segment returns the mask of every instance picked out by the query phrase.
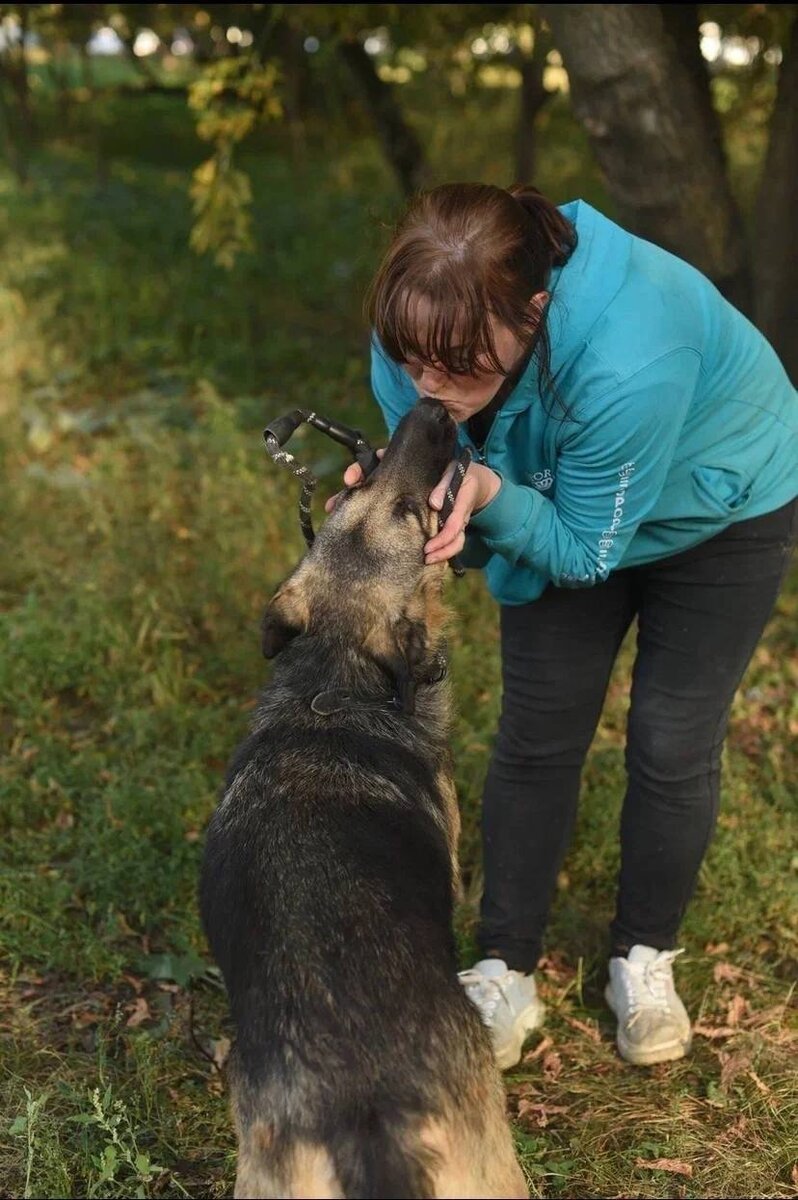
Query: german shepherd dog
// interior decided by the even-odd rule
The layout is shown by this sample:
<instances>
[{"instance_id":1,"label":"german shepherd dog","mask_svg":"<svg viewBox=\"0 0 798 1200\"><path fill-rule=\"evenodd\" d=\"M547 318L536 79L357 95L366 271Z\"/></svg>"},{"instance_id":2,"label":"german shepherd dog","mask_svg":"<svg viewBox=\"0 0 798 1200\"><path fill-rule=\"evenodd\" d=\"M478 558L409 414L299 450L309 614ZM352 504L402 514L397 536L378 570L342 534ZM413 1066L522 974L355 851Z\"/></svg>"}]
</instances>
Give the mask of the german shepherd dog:
<instances>
[{"instance_id":1,"label":"german shepherd dog","mask_svg":"<svg viewBox=\"0 0 798 1200\"><path fill-rule=\"evenodd\" d=\"M236 1197L524 1197L528 1192L514 1150L505 1111L505 1095L487 1032L457 978L452 922L459 820L448 746L449 704L442 660L444 613L440 595L446 564L424 566L423 547L436 526L426 498L452 458L456 426L438 401L422 401L403 419L376 470L363 485L342 495L307 555L274 595L263 620L263 650L276 661L247 738L233 758L223 796L210 822L200 885L203 925L227 986L236 1035L228 1066L238 1145Z\"/></svg>"}]
</instances>

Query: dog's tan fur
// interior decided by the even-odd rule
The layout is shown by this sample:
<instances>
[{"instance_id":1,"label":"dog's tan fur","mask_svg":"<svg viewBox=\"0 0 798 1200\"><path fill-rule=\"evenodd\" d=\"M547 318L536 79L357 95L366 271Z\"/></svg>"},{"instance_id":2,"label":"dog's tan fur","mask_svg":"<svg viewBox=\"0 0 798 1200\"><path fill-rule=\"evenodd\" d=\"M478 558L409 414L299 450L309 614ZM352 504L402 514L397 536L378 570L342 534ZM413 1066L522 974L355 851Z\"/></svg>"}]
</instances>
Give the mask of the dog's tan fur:
<instances>
[{"instance_id":1,"label":"dog's tan fur","mask_svg":"<svg viewBox=\"0 0 798 1200\"><path fill-rule=\"evenodd\" d=\"M298 811L329 812L329 802L316 798L321 785L356 814L365 806L385 805L389 821L422 819L443 838L441 876L458 888L457 850L460 822L448 737L450 715L447 684L436 679L433 666L443 647L448 617L440 596L446 566L424 567L421 550L437 521L424 502L435 473L414 484L420 503L403 519L395 510L412 472L399 455L369 485L353 493L322 529L315 546L275 595L264 623L264 649L279 656L275 679L254 722L255 736L267 734L275 720L280 722L280 747L271 754L270 785L291 795ZM411 1194L439 1197L524 1197L528 1194L507 1123L505 1094L486 1031L445 963L435 1001L385 1029L382 1002L403 1003L402 988L413 989L413 962L420 949L386 915L396 910L390 877L375 886L358 881L357 920L383 948L374 983L374 1003L352 1018L372 1023L375 1046L395 1046L396 1066L356 1037L340 1071L373 1071L383 1110L400 1086L417 1099L384 1114L390 1153L414 1166L426 1189ZM231 1068L232 1105L239 1139L236 1197L344 1197L347 1193L332 1143L313 1135L313 1120L306 1116L324 1065L304 1076L303 1051L289 1044L279 1062L296 1063L296 1100L284 1103L239 1055ZM429 788L410 789L399 774L351 765L339 757L319 770L307 752L308 740L331 729L300 697L304 643L336 664L333 682L362 678L377 663L397 678L399 692L408 698L412 716L347 713L337 716L343 735L359 737L365 755L373 738L387 739L428 774ZM233 776L217 821L231 837L247 809L263 801L247 761ZM337 972L313 971L302 961L292 967L303 988L319 998L320 1012L336 1014L357 1001L337 993ZM297 872L296 888L316 888L312 873ZM270 998L271 1006L295 1002L292 994ZM214 903L219 884L211 884L206 904ZM241 828L240 845L258 834ZM390 979L404 980L389 996ZM358 1159L358 1149L348 1142L350 1158ZM322 1027L317 1037L333 1036Z\"/></svg>"}]
</instances>

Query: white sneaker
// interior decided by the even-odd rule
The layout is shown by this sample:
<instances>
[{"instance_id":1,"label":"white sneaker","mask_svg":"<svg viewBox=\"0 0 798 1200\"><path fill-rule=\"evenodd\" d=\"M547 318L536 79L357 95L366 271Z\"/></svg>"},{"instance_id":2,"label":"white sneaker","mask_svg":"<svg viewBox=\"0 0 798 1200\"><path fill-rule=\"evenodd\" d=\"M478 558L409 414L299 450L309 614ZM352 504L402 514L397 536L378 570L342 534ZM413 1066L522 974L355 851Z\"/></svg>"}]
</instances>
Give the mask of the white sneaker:
<instances>
[{"instance_id":1,"label":"white sneaker","mask_svg":"<svg viewBox=\"0 0 798 1200\"><path fill-rule=\"evenodd\" d=\"M682 951L660 951L644 945L635 945L630 950L627 958L615 957L609 959L609 981L605 990L605 1000L618 1019L616 1043L621 1057L634 1065L647 1065L679 1059L686 1054L690 1046L692 1034L690 1019L675 989L672 973L672 962Z\"/></svg>"},{"instance_id":2,"label":"white sneaker","mask_svg":"<svg viewBox=\"0 0 798 1200\"><path fill-rule=\"evenodd\" d=\"M469 998L478 1010L481 1018L490 1031L497 1063L501 1070L506 1070L518 1063L524 1042L528 1034L542 1023L545 1007L538 997L533 975L510 970L502 959L489 958L476 963L472 969L459 972L459 978Z\"/></svg>"}]
</instances>

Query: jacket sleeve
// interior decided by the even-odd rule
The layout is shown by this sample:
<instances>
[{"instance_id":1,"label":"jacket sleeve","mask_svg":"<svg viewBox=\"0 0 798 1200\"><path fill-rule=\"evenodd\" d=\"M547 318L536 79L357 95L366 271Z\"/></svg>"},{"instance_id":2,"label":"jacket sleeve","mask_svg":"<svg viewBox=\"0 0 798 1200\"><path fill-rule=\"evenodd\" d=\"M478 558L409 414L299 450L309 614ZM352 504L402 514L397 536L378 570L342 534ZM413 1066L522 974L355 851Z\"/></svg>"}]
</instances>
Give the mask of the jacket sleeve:
<instances>
[{"instance_id":1,"label":"jacket sleeve","mask_svg":"<svg viewBox=\"0 0 798 1200\"><path fill-rule=\"evenodd\" d=\"M587 587L603 580L618 566L631 539L658 498L665 482L700 369L700 358L693 350L679 349L650 364L612 390L587 403L571 425L561 447L556 466L555 496L550 499L535 489L503 479L499 492L487 506L472 516L470 526L491 553L500 555L512 564L525 565L543 573L558 586Z\"/></svg>"},{"instance_id":2,"label":"jacket sleeve","mask_svg":"<svg viewBox=\"0 0 798 1200\"><path fill-rule=\"evenodd\" d=\"M417 393L409 377L398 364L392 361L385 353L376 337L372 337L371 348L371 385L373 393L383 414L389 437L392 435L401 418L414 407L417 399Z\"/></svg>"}]
</instances>

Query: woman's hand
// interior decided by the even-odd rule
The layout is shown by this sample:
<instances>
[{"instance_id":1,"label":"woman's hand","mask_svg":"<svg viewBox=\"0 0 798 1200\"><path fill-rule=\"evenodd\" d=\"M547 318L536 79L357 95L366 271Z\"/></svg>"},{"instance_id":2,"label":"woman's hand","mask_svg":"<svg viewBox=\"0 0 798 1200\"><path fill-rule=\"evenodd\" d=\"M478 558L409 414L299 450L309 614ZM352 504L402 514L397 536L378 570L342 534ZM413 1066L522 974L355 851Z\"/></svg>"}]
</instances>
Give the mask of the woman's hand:
<instances>
[{"instance_id":1,"label":"woman's hand","mask_svg":"<svg viewBox=\"0 0 798 1200\"><path fill-rule=\"evenodd\" d=\"M489 468L480 464L470 463L457 495L453 510L442 528L425 546L425 564L430 564L452 558L461 552L465 543L465 530L473 512L487 505L497 494L501 486L501 478ZM443 506L446 490L452 478L455 468L452 464L429 496L429 506L439 511Z\"/></svg>"},{"instance_id":2,"label":"woman's hand","mask_svg":"<svg viewBox=\"0 0 798 1200\"><path fill-rule=\"evenodd\" d=\"M357 463L351 463L344 473L343 482L347 488L352 488L358 486L364 482L364 474L361 466ZM329 513L334 509L339 498L343 493L339 492L330 497L325 503L325 511ZM376 456L381 459L385 453L385 448L376 449Z\"/></svg>"}]
</instances>

